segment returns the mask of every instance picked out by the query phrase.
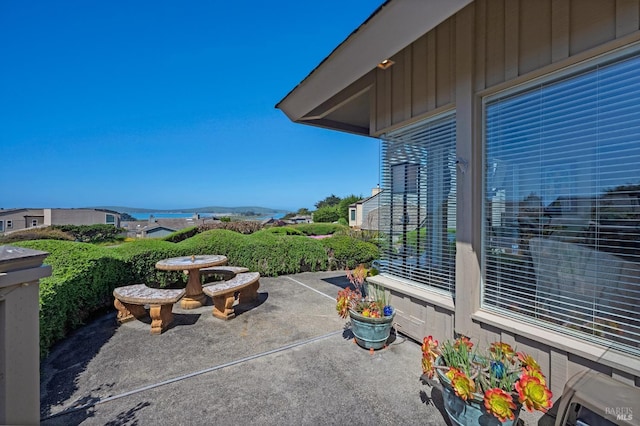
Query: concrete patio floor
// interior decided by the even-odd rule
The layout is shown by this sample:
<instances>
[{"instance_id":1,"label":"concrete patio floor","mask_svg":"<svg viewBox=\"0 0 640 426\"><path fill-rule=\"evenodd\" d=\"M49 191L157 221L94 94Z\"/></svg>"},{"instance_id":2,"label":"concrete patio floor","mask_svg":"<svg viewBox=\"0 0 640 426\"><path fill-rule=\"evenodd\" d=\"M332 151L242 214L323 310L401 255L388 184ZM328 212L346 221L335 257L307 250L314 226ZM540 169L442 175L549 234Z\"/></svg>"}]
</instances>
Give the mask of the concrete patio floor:
<instances>
[{"instance_id":1,"label":"concrete patio floor","mask_svg":"<svg viewBox=\"0 0 640 426\"><path fill-rule=\"evenodd\" d=\"M420 344L401 335L392 336L389 346L372 354L353 343L347 320L340 319L335 310L335 297L339 287L347 284L344 273L340 272L305 273L274 278L261 277L258 306L237 309L238 316L228 322L213 318L210 305L188 311L174 306L175 324L161 335L150 335L150 324L138 321L117 326L114 310L88 323L54 347L41 365L41 421L43 425L137 425L160 424L185 425L248 424L259 425L351 425L370 424L395 425L448 425L439 385L421 382ZM539 417L523 411L521 418L525 425L543 424Z\"/></svg>"}]
</instances>

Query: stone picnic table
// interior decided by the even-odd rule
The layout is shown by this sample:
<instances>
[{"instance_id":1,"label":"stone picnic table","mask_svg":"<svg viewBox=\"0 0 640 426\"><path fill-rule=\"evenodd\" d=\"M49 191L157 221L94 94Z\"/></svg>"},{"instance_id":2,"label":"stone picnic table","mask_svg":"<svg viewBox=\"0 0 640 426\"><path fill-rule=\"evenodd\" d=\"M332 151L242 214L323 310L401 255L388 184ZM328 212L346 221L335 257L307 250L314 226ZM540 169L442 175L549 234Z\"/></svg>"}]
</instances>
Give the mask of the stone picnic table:
<instances>
[{"instance_id":1,"label":"stone picnic table","mask_svg":"<svg viewBox=\"0 0 640 426\"><path fill-rule=\"evenodd\" d=\"M155 265L156 269L168 271L186 271L188 274L188 282L186 286L186 292L180 303L183 309L193 309L201 307L205 303L206 297L203 292L200 275L200 269L215 266L223 265L227 263L227 257L222 255L195 255L191 256L186 256L170 258L158 261Z\"/></svg>"}]
</instances>

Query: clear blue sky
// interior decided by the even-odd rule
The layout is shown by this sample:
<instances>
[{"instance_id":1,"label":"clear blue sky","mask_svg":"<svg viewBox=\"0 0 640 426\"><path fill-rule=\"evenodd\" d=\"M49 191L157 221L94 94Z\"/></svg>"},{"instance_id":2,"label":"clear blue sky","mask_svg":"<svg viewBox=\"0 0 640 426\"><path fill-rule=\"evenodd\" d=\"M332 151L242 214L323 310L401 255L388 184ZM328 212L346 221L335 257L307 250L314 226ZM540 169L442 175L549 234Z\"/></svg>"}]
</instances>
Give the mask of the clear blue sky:
<instances>
[{"instance_id":1,"label":"clear blue sky","mask_svg":"<svg viewBox=\"0 0 640 426\"><path fill-rule=\"evenodd\" d=\"M384 0L264 1L36 1L6 0L0 3L0 204L1 208L119 206L170 209L209 206L258 206L288 209L309 208L331 194L343 197L352 194L367 196L379 180L379 144L378 140L293 123L274 106L380 5Z\"/></svg>"}]
</instances>

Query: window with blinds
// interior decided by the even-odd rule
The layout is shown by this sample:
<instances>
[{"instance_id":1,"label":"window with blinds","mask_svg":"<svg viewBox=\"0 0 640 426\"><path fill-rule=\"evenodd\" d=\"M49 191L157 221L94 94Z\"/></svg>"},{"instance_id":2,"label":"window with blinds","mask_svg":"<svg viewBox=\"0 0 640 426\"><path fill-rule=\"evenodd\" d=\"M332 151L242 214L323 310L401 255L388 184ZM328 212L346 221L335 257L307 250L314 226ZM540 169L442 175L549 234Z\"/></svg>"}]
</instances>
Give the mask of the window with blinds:
<instances>
[{"instance_id":1,"label":"window with blinds","mask_svg":"<svg viewBox=\"0 0 640 426\"><path fill-rule=\"evenodd\" d=\"M640 56L601 59L515 92L498 94L484 99L485 151L483 245L483 308L502 312L601 344L640 355L640 194Z\"/></svg>"},{"instance_id":2,"label":"window with blinds","mask_svg":"<svg viewBox=\"0 0 640 426\"><path fill-rule=\"evenodd\" d=\"M454 293L455 283L456 182L455 150L456 146L455 114L450 113L445 116L427 121L384 136L382 144L382 191L379 197L379 225L384 241L381 266L381 272L450 293Z\"/></svg>"}]
</instances>

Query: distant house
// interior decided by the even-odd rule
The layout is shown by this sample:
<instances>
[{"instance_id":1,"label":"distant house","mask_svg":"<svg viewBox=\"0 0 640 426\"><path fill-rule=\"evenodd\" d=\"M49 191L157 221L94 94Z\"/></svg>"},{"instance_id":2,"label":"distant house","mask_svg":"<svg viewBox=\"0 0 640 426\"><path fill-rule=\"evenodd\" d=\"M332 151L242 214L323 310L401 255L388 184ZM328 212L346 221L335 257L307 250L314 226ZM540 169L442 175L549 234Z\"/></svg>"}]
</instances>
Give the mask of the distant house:
<instances>
[{"instance_id":1,"label":"distant house","mask_svg":"<svg viewBox=\"0 0 640 426\"><path fill-rule=\"evenodd\" d=\"M142 231L141 238L161 238L173 233L177 231L177 229L173 229L166 227L157 225L159 226L147 227Z\"/></svg>"},{"instance_id":2,"label":"distant house","mask_svg":"<svg viewBox=\"0 0 640 426\"><path fill-rule=\"evenodd\" d=\"M126 221L122 223L122 227L127 230L127 236L133 238L161 238L179 230L219 221L211 217L201 218L196 212L192 217L186 218L157 218L151 215L147 221Z\"/></svg>"},{"instance_id":3,"label":"distant house","mask_svg":"<svg viewBox=\"0 0 640 426\"><path fill-rule=\"evenodd\" d=\"M312 217L310 216L306 216L302 215L304 216L295 216L290 219L291 224L310 223L312 222Z\"/></svg>"},{"instance_id":4,"label":"distant house","mask_svg":"<svg viewBox=\"0 0 640 426\"><path fill-rule=\"evenodd\" d=\"M349 226L358 229L377 230L378 226L377 221L369 220L370 213L379 208L379 194L381 190L379 186L372 190L372 195L369 197L352 204L349 207Z\"/></svg>"},{"instance_id":5,"label":"distant house","mask_svg":"<svg viewBox=\"0 0 640 426\"><path fill-rule=\"evenodd\" d=\"M33 228L55 225L84 225L109 224L120 228L120 213L114 211L103 209L86 209L82 208L74 209L50 208L22 208L20 209L14 209L0 210L0 232L7 233Z\"/></svg>"}]
</instances>

